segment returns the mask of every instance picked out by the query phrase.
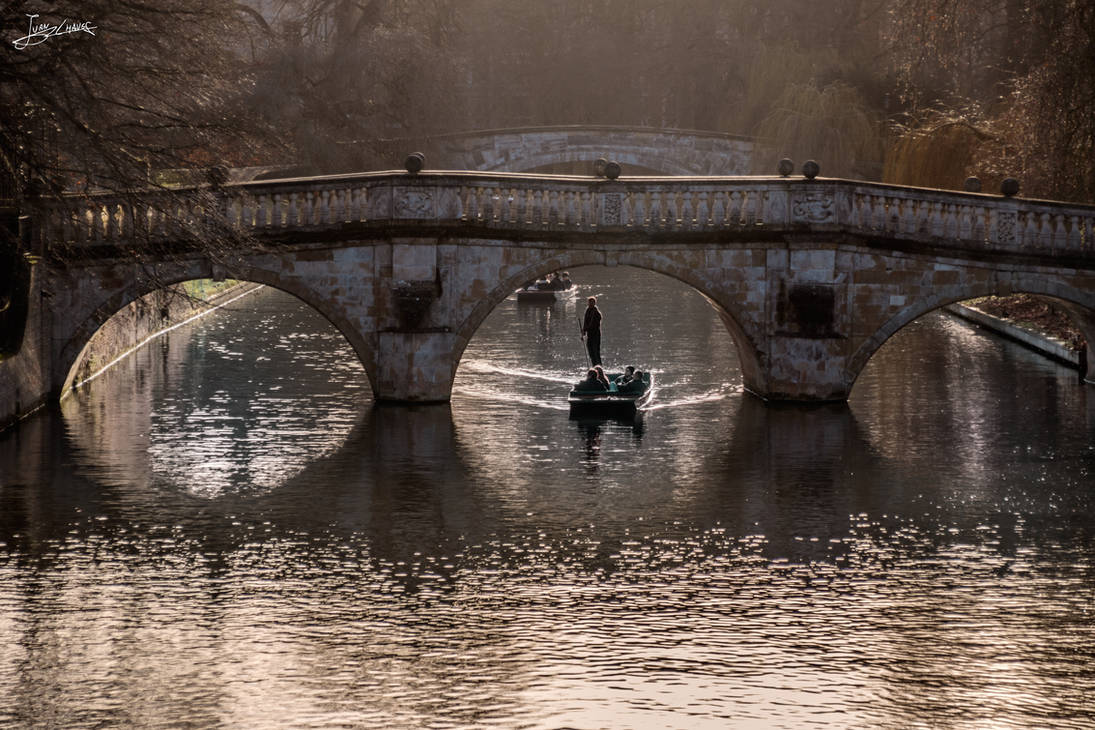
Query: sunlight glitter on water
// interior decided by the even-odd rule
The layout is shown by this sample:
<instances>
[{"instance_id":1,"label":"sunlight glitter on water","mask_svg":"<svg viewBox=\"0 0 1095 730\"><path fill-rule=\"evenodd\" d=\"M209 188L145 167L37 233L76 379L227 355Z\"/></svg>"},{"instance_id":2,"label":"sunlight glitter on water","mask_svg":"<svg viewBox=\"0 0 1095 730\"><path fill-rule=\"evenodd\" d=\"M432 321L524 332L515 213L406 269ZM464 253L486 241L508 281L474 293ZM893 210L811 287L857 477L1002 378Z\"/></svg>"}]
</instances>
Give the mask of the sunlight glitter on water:
<instances>
[{"instance_id":1,"label":"sunlight glitter on water","mask_svg":"<svg viewBox=\"0 0 1095 730\"><path fill-rule=\"evenodd\" d=\"M337 333L290 298L264 294L253 308L182 330L66 404L63 416L34 419L0 440L0 699L0 725L176 727L182 720L197 726L528 727L1090 727L1095 680L1092 563L1095 408L1070 374L940 316L925 317L886 345L858 382L849 406L773 409L742 393L732 341L706 302L682 285L635 271L589 269L585 280L599 295L606 316L605 359L655 369L659 385L654 407L632 420L569 419L564 399L583 362L572 303L537 309L504 302L467 347L450 406L374 407L360 367Z\"/></svg>"}]
</instances>

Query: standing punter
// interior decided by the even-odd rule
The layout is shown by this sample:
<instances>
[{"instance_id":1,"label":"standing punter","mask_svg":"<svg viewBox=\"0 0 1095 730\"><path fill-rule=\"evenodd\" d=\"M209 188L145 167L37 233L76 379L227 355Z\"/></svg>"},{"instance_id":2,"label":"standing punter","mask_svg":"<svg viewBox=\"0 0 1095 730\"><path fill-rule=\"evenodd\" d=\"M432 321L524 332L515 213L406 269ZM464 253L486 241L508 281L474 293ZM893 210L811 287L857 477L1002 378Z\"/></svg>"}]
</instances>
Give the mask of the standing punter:
<instances>
[{"instance_id":1,"label":"standing punter","mask_svg":"<svg viewBox=\"0 0 1095 730\"><path fill-rule=\"evenodd\" d=\"M590 360L591 366L601 365L600 345L601 333L600 328L602 316L596 305L596 298L591 296L587 301L587 308L582 327L582 336L585 341Z\"/></svg>"}]
</instances>

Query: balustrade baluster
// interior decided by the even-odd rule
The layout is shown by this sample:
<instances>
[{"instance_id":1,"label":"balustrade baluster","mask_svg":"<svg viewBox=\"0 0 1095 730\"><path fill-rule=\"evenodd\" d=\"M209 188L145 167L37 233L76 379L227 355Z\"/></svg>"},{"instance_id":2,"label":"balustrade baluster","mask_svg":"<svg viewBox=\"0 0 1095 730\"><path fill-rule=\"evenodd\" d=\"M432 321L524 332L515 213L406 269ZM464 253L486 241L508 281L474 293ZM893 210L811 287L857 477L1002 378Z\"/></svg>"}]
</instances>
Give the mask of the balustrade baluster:
<instances>
[{"instance_id":1,"label":"balustrade baluster","mask_svg":"<svg viewBox=\"0 0 1095 730\"><path fill-rule=\"evenodd\" d=\"M909 221L911 210L910 201L903 197L893 197L890 213L890 222L891 230L896 234L901 234L907 231L911 226Z\"/></svg>"},{"instance_id":2,"label":"balustrade baluster","mask_svg":"<svg viewBox=\"0 0 1095 730\"><path fill-rule=\"evenodd\" d=\"M932 206L930 201L922 200L915 201L915 216L916 226L914 232L917 235L926 236L931 234L931 210Z\"/></svg>"},{"instance_id":3,"label":"balustrade baluster","mask_svg":"<svg viewBox=\"0 0 1095 730\"><path fill-rule=\"evenodd\" d=\"M1023 233L1022 242L1024 247L1033 247L1037 245L1038 241L1038 227L1037 214L1032 211L1025 211L1023 215L1025 216L1025 225Z\"/></svg>"},{"instance_id":4,"label":"balustrade baluster","mask_svg":"<svg viewBox=\"0 0 1095 730\"><path fill-rule=\"evenodd\" d=\"M105 241L109 242L119 237L117 214L117 203L113 204L108 204L105 209Z\"/></svg>"},{"instance_id":5,"label":"balustrade baluster","mask_svg":"<svg viewBox=\"0 0 1095 730\"><path fill-rule=\"evenodd\" d=\"M522 227L527 225L529 209L528 200L528 189L523 189L515 188L512 192L513 198L513 212L514 222L517 226Z\"/></svg>"},{"instance_id":6,"label":"balustrade baluster","mask_svg":"<svg viewBox=\"0 0 1095 730\"><path fill-rule=\"evenodd\" d=\"M1039 222L1039 227L1037 241L1039 247L1047 249L1051 248L1053 241L1053 235L1049 212L1043 212L1038 216Z\"/></svg>"},{"instance_id":7,"label":"balustrade baluster","mask_svg":"<svg viewBox=\"0 0 1095 730\"><path fill-rule=\"evenodd\" d=\"M359 222L361 219L361 188L355 185L350 187L346 191L346 211L345 215L348 222Z\"/></svg>"},{"instance_id":8,"label":"balustrade baluster","mask_svg":"<svg viewBox=\"0 0 1095 730\"><path fill-rule=\"evenodd\" d=\"M956 207L953 203L944 204L943 215L943 236L949 239L953 239L957 237L958 225Z\"/></svg>"},{"instance_id":9,"label":"balustrade baluster","mask_svg":"<svg viewBox=\"0 0 1095 730\"><path fill-rule=\"evenodd\" d=\"M1077 214L1070 217L1070 223L1066 243L1070 251L1074 251L1078 250L1082 247L1083 241L1082 226L1080 218Z\"/></svg>"},{"instance_id":10,"label":"balustrade baluster","mask_svg":"<svg viewBox=\"0 0 1095 730\"><path fill-rule=\"evenodd\" d=\"M657 230L662 228L662 193L659 191L652 191L650 194L650 207L649 224L651 229Z\"/></svg>"},{"instance_id":11,"label":"balustrade baluster","mask_svg":"<svg viewBox=\"0 0 1095 730\"><path fill-rule=\"evenodd\" d=\"M495 217L494 194L493 189L485 187L479 187L480 215L480 220L484 225L488 225L492 223Z\"/></svg>"},{"instance_id":12,"label":"balustrade baluster","mask_svg":"<svg viewBox=\"0 0 1095 730\"><path fill-rule=\"evenodd\" d=\"M620 224L627 228L632 228L635 223L634 219L635 215L635 203L631 190L627 190L623 195L620 201Z\"/></svg>"},{"instance_id":13,"label":"balustrade baluster","mask_svg":"<svg viewBox=\"0 0 1095 730\"><path fill-rule=\"evenodd\" d=\"M155 208L151 204L144 207L141 217L141 225L147 239L152 239L154 234Z\"/></svg>"},{"instance_id":14,"label":"balustrade baluster","mask_svg":"<svg viewBox=\"0 0 1095 730\"><path fill-rule=\"evenodd\" d=\"M860 204L859 219L860 217L860 224L864 230L868 230L872 229L874 220L874 197L868 193L863 193L858 196Z\"/></svg>"},{"instance_id":15,"label":"balustrade baluster","mask_svg":"<svg viewBox=\"0 0 1095 730\"><path fill-rule=\"evenodd\" d=\"M750 226L755 224L757 219L757 191L745 191L743 198L743 221L745 225Z\"/></svg>"},{"instance_id":16,"label":"balustrade baluster","mask_svg":"<svg viewBox=\"0 0 1095 730\"><path fill-rule=\"evenodd\" d=\"M548 212L545 223L550 226L556 226L560 225L559 194L557 190L551 190L548 194Z\"/></svg>"},{"instance_id":17,"label":"balustrade baluster","mask_svg":"<svg viewBox=\"0 0 1095 730\"><path fill-rule=\"evenodd\" d=\"M351 198L352 190L343 186L338 192L338 213L337 222L343 223L351 220Z\"/></svg>"},{"instance_id":18,"label":"balustrade baluster","mask_svg":"<svg viewBox=\"0 0 1095 730\"><path fill-rule=\"evenodd\" d=\"M470 223L477 223L479 214L479 202L477 194L477 189L473 186L467 186L466 221Z\"/></svg>"},{"instance_id":19,"label":"balustrade baluster","mask_svg":"<svg viewBox=\"0 0 1095 730\"><path fill-rule=\"evenodd\" d=\"M463 185L458 188L457 199L459 201L456 219L466 223L470 218L470 190L468 186Z\"/></svg>"},{"instance_id":20,"label":"balustrade baluster","mask_svg":"<svg viewBox=\"0 0 1095 730\"><path fill-rule=\"evenodd\" d=\"M261 193L257 196L256 217L256 223L255 227L260 229L266 227L268 222L268 195Z\"/></svg>"},{"instance_id":21,"label":"balustrade baluster","mask_svg":"<svg viewBox=\"0 0 1095 730\"><path fill-rule=\"evenodd\" d=\"M370 216L371 206L373 202L373 188L362 186L359 190L359 207L358 218L359 222L367 222L371 220ZM463 204L463 199L458 191L456 198L457 215L462 214Z\"/></svg>"},{"instance_id":22,"label":"balustrade baluster","mask_svg":"<svg viewBox=\"0 0 1095 730\"><path fill-rule=\"evenodd\" d=\"M482 207L481 210L481 217L482 221L485 225L489 225L493 223L497 217L496 202L496 189L488 187L481 187L480 191Z\"/></svg>"},{"instance_id":23,"label":"balustrade baluster","mask_svg":"<svg viewBox=\"0 0 1095 730\"><path fill-rule=\"evenodd\" d=\"M535 226L541 226L544 220L544 209L543 192L539 189L535 189L532 194L532 207L531 223Z\"/></svg>"},{"instance_id":24,"label":"balustrade baluster","mask_svg":"<svg viewBox=\"0 0 1095 730\"><path fill-rule=\"evenodd\" d=\"M1053 216L1055 223L1052 240L1055 251L1061 248L1067 243L1067 231L1065 225L1065 215L1058 213Z\"/></svg>"},{"instance_id":25,"label":"balustrade baluster","mask_svg":"<svg viewBox=\"0 0 1095 730\"><path fill-rule=\"evenodd\" d=\"M697 195L696 212L696 218L697 228L702 230L710 226L710 214L709 195L708 191L702 191Z\"/></svg>"},{"instance_id":26,"label":"balustrade baluster","mask_svg":"<svg viewBox=\"0 0 1095 730\"><path fill-rule=\"evenodd\" d=\"M289 202L288 196L282 193L274 194L274 217L273 224L275 227L285 229L287 225Z\"/></svg>"},{"instance_id":27,"label":"balustrade baluster","mask_svg":"<svg viewBox=\"0 0 1095 730\"><path fill-rule=\"evenodd\" d=\"M887 207L885 219L885 231L895 234L900 231L901 222L900 209L902 201L899 197L890 197L886 199L887 201Z\"/></svg>"},{"instance_id":28,"label":"balustrade baluster","mask_svg":"<svg viewBox=\"0 0 1095 730\"><path fill-rule=\"evenodd\" d=\"M299 219L298 214L299 198L298 193L294 192L290 192L288 198L286 216L286 226L291 228L297 226Z\"/></svg>"},{"instance_id":29,"label":"balustrade baluster","mask_svg":"<svg viewBox=\"0 0 1095 730\"><path fill-rule=\"evenodd\" d=\"M679 192L675 190L663 192L663 212L664 228L669 231L680 226L680 207Z\"/></svg>"},{"instance_id":30,"label":"balustrade baluster","mask_svg":"<svg viewBox=\"0 0 1095 730\"><path fill-rule=\"evenodd\" d=\"M712 194L711 207L711 222L713 227L721 227L726 225L727 209L727 195L724 191L718 190Z\"/></svg>"},{"instance_id":31,"label":"balustrade baluster","mask_svg":"<svg viewBox=\"0 0 1095 730\"><path fill-rule=\"evenodd\" d=\"M695 206L693 201L694 193L691 191L684 191L681 195L681 226L686 230L692 230L696 224Z\"/></svg>"},{"instance_id":32,"label":"balustrade baluster","mask_svg":"<svg viewBox=\"0 0 1095 730\"><path fill-rule=\"evenodd\" d=\"M957 235L960 240L968 240L971 238L972 226L972 210L970 206L966 205L962 205L959 209L958 216L958 230Z\"/></svg>"},{"instance_id":33,"label":"balustrade baluster","mask_svg":"<svg viewBox=\"0 0 1095 730\"><path fill-rule=\"evenodd\" d=\"M879 231L884 229L885 225L886 209L886 202L884 196L872 194L869 194L871 217L869 227L873 230Z\"/></svg>"},{"instance_id":34,"label":"balustrade baluster","mask_svg":"<svg viewBox=\"0 0 1095 730\"><path fill-rule=\"evenodd\" d=\"M941 237L943 234L943 219L942 212L943 204L937 200L931 203L931 208L929 226L929 234L934 237Z\"/></svg>"},{"instance_id":35,"label":"balustrade baluster","mask_svg":"<svg viewBox=\"0 0 1095 730\"><path fill-rule=\"evenodd\" d=\"M978 205L970 205L970 240L983 242L987 240L987 217L988 213L984 206Z\"/></svg>"},{"instance_id":36,"label":"balustrade baluster","mask_svg":"<svg viewBox=\"0 0 1095 730\"><path fill-rule=\"evenodd\" d=\"M577 199L579 218L579 227L583 230L590 230L592 225L592 197L589 191L583 190L577 193Z\"/></svg>"},{"instance_id":37,"label":"balustrade baluster","mask_svg":"<svg viewBox=\"0 0 1095 730\"><path fill-rule=\"evenodd\" d=\"M339 193L338 189L331 189L325 193L327 199L328 205L327 217L325 222L328 224L337 224L341 220L339 216Z\"/></svg>"},{"instance_id":38,"label":"balustrade baluster","mask_svg":"<svg viewBox=\"0 0 1095 730\"><path fill-rule=\"evenodd\" d=\"M645 194L643 191L631 191L628 195L630 214L630 227L637 228L644 228L646 225L645 217L646 213Z\"/></svg>"},{"instance_id":39,"label":"balustrade baluster","mask_svg":"<svg viewBox=\"0 0 1095 730\"><path fill-rule=\"evenodd\" d=\"M743 218L743 203L744 193L735 189L730 196L730 204L729 209L728 224L735 226L741 225Z\"/></svg>"}]
</instances>

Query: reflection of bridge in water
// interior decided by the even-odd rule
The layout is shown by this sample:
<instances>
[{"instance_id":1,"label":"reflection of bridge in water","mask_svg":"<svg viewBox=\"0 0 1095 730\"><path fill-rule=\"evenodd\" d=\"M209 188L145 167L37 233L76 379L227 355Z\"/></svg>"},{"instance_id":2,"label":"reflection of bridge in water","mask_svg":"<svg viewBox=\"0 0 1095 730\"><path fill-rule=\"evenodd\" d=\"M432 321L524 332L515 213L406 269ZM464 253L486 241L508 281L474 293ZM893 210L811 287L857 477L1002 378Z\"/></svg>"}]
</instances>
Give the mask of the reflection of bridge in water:
<instances>
[{"instance_id":1,"label":"reflection of bridge in water","mask_svg":"<svg viewBox=\"0 0 1095 730\"><path fill-rule=\"evenodd\" d=\"M1028 292L1057 299L1092 343L1095 339L1095 207L833 179L794 177L598 177L501 173L428 171L417 174L383 172L251 182L198 190L183 205L176 196L151 193L139 199L96 195L36 223L36 245L47 261L38 283L53 294L42 330L40 389L61 393L92 334L120 308L155 289L188 279L229 277L264 283L294 294L333 322L355 350L379 400L447 401L463 350L490 311L522 283L554 270L584 265L633 266L675 277L701 292L715 306L737 345L746 389L769 400L844 400L871 355L904 324L951 302L993 294ZM513 132L510 142L530 165L551 165L604 148L578 144L578 130ZM215 253L187 243L186 229L224 216L244 240ZM696 147L697 134L632 130L634 148L678 135L674 144ZM531 152L530 135L555 139L556 158ZM737 165L751 154L745 141L711 136L739 156ZM24 393L35 388L34 379L24 379Z\"/></svg>"}]
</instances>

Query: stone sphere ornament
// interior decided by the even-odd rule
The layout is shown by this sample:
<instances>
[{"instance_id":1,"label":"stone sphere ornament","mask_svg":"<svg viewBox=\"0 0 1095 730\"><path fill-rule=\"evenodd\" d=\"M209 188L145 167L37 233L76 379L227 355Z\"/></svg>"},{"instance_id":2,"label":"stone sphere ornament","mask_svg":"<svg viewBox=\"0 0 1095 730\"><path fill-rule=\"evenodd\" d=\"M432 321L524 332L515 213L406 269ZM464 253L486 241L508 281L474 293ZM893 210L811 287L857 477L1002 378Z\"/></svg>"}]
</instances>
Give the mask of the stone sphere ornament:
<instances>
[{"instance_id":1,"label":"stone sphere ornament","mask_svg":"<svg viewBox=\"0 0 1095 730\"><path fill-rule=\"evenodd\" d=\"M416 174L424 168L425 155L420 152L414 152L407 156L404 162L405 169L412 174Z\"/></svg>"},{"instance_id":2,"label":"stone sphere ornament","mask_svg":"<svg viewBox=\"0 0 1095 730\"><path fill-rule=\"evenodd\" d=\"M605 165L604 174L607 179L614 180L618 178L622 171L621 165L615 161L610 161Z\"/></svg>"},{"instance_id":3,"label":"stone sphere ornament","mask_svg":"<svg viewBox=\"0 0 1095 730\"><path fill-rule=\"evenodd\" d=\"M777 170L780 176L787 177L793 173L794 165L793 161L789 158L782 158L777 165Z\"/></svg>"},{"instance_id":4,"label":"stone sphere ornament","mask_svg":"<svg viewBox=\"0 0 1095 730\"><path fill-rule=\"evenodd\" d=\"M604 176L605 170L608 162L607 158L602 157L595 160L594 165L594 172L596 176Z\"/></svg>"},{"instance_id":5,"label":"stone sphere ornament","mask_svg":"<svg viewBox=\"0 0 1095 730\"><path fill-rule=\"evenodd\" d=\"M979 178L971 176L966 179L962 188L967 192L979 193L982 189L982 185Z\"/></svg>"},{"instance_id":6,"label":"stone sphere ornament","mask_svg":"<svg viewBox=\"0 0 1095 730\"><path fill-rule=\"evenodd\" d=\"M1018 194L1021 185L1017 179L1009 177L1003 180L1001 184L1001 193L1007 197L1012 197Z\"/></svg>"},{"instance_id":7,"label":"stone sphere ornament","mask_svg":"<svg viewBox=\"0 0 1095 730\"><path fill-rule=\"evenodd\" d=\"M820 173L820 166L815 160L808 160L803 164L802 171L803 175L808 179L814 179Z\"/></svg>"}]
</instances>

